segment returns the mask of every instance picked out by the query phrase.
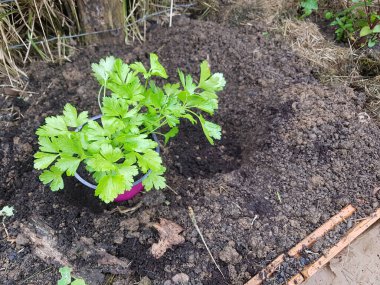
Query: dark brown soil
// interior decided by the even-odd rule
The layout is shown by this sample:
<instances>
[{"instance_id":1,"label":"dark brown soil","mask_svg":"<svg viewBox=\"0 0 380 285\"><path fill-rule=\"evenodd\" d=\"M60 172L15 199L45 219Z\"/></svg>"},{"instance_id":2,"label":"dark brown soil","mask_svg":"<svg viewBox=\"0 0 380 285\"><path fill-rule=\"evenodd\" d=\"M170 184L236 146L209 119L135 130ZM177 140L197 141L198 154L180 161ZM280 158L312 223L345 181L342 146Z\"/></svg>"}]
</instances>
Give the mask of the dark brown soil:
<instances>
[{"instance_id":1,"label":"dark brown soil","mask_svg":"<svg viewBox=\"0 0 380 285\"><path fill-rule=\"evenodd\" d=\"M317 82L307 64L292 53L279 36L264 37L254 26L230 28L217 24L180 18L175 21L172 29L157 27L150 31L148 42L133 48L116 47L88 48L80 51L72 61L61 66L37 62L29 68L30 89L39 94L1 97L0 130L0 156L2 163L0 171L0 206L13 205L17 214L5 221L10 237L17 238L15 243L8 241L2 228L0 238L0 284L54 284L58 277L58 267L67 262L90 284L133 284L146 276L155 284L173 284L172 277L179 273L187 274L191 284L242 284L274 258L291 247L350 202L358 208L358 218L371 213L379 204L375 189L379 186L380 170L379 148L380 132L378 125L365 115L363 108L365 96L347 88L324 87ZM46 116L59 113L67 101L95 116L98 112L96 97L98 86L90 74L90 64L111 53L128 61L141 60L146 62L151 51L157 52L174 81L177 66L188 73L199 74L199 64L204 58L209 60L213 71L224 72L228 86L220 95L220 109L215 119L223 127L223 139L213 147L207 144L198 128L185 125L178 136L163 151L169 185L178 195L169 190L145 193L122 206L132 207L141 201L143 205L133 212L123 214L114 211L116 204L105 205L93 198L91 191L68 178L64 192L52 193L38 181L38 172L33 169L33 153L37 148L34 132ZM170 250L159 261L152 258L149 248L158 240L157 232L150 226L161 218L166 218L182 226L185 243ZM222 277L211 260L188 214L189 205L193 208L199 226L209 247L226 278ZM36 250L36 236L46 238ZM41 250L50 254L41 261Z\"/></svg>"}]
</instances>

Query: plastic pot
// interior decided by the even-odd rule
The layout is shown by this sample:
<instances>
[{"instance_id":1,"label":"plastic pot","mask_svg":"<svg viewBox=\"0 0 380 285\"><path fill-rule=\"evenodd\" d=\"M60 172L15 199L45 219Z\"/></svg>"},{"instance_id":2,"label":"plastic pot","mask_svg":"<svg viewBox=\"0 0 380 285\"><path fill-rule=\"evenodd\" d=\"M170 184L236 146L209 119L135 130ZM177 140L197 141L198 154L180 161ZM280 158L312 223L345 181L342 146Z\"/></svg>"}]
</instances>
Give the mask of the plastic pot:
<instances>
[{"instance_id":1,"label":"plastic pot","mask_svg":"<svg viewBox=\"0 0 380 285\"><path fill-rule=\"evenodd\" d=\"M151 172L151 170L149 170L146 174L136 181L133 184L132 188L130 189L125 190L125 192L119 195L115 198L114 202L120 202L125 201L131 199L139 193L144 189L142 182ZM79 182L88 187L92 189L96 189L97 185L93 184L89 182L83 178L76 172L74 176ZM157 142L156 153L160 153L159 143L156 135L152 133L152 138ZM91 118L89 119L92 120L99 120L102 116L103 115L98 115ZM82 125L76 129L76 131L80 131L84 125Z\"/></svg>"}]
</instances>

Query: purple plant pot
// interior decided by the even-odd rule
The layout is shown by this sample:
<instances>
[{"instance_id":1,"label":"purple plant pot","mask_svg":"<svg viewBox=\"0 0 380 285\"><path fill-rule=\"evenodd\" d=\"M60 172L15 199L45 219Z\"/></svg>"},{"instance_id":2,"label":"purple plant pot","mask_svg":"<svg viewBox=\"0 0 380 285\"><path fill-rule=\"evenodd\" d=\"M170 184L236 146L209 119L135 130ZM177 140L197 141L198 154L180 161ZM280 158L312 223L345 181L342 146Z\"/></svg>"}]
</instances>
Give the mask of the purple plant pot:
<instances>
[{"instance_id":1,"label":"purple plant pot","mask_svg":"<svg viewBox=\"0 0 380 285\"><path fill-rule=\"evenodd\" d=\"M133 185L131 189L125 190L125 192L119 195L115 198L114 202L121 202L132 199L134 197L144 189L142 182L151 172L151 170L149 170L146 174L139 179L133 183ZM95 185L89 182L84 179L76 172L74 176L80 182L84 185L92 189L96 189L97 185ZM153 132L152 137L157 143L156 152L160 154L159 143L157 137ZM96 120L100 119L103 115L98 115L91 118L89 119L92 120ZM80 131L82 129L83 125L76 129L76 131Z\"/></svg>"}]
</instances>

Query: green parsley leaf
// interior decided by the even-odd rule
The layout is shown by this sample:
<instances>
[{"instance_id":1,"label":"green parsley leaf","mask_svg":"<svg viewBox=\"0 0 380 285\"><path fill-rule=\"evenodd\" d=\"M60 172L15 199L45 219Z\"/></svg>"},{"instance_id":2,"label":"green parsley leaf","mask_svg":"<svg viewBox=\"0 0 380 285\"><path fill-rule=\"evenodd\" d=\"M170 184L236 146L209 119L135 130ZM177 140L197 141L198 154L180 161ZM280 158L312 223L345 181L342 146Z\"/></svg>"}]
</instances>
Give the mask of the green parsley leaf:
<instances>
[{"instance_id":1,"label":"green parsley leaf","mask_svg":"<svg viewBox=\"0 0 380 285\"><path fill-rule=\"evenodd\" d=\"M204 83L211 75L210 69L209 67L209 63L207 61L203 61L200 66L201 70L201 72L199 84L204 84Z\"/></svg>"},{"instance_id":2,"label":"green parsley leaf","mask_svg":"<svg viewBox=\"0 0 380 285\"><path fill-rule=\"evenodd\" d=\"M145 180L143 180L144 189L147 191L151 190L153 188L157 189L162 189L166 187L166 180L162 175L166 170L166 168L165 167L161 167L163 168L159 171L153 171L149 174Z\"/></svg>"},{"instance_id":3,"label":"green parsley leaf","mask_svg":"<svg viewBox=\"0 0 380 285\"><path fill-rule=\"evenodd\" d=\"M223 90L224 86L225 86L226 82L222 73L216 73L211 76L211 77L198 85L198 87L207 91L213 92L214 91L219 91Z\"/></svg>"},{"instance_id":4,"label":"green parsley leaf","mask_svg":"<svg viewBox=\"0 0 380 285\"><path fill-rule=\"evenodd\" d=\"M211 144L213 145L214 143L213 138L216 139L220 140L221 138L221 128L220 126L216 124L206 120L200 115L200 117L199 118L202 125L202 128L204 132L206 137L210 143Z\"/></svg>"},{"instance_id":5,"label":"green parsley leaf","mask_svg":"<svg viewBox=\"0 0 380 285\"><path fill-rule=\"evenodd\" d=\"M81 159L79 158L74 157L65 155L62 155L57 161L55 164L55 166L63 172L66 172L68 176L73 176L78 168L81 161Z\"/></svg>"},{"instance_id":6,"label":"green parsley leaf","mask_svg":"<svg viewBox=\"0 0 380 285\"><path fill-rule=\"evenodd\" d=\"M149 170L156 171L160 169L162 166L162 160L159 154L156 152L150 149L148 149L143 155L136 153L137 158L137 162L143 173L145 173Z\"/></svg>"},{"instance_id":7,"label":"green parsley leaf","mask_svg":"<svg viewBox=\"0 0 380 285\"><path fill-rule=\"evenodd\" d=\"M87 122L88 118L88 113L87 111L83 112L80 113L78 117L77 112L77 111L75 107L68 103L67 103L64 108L64 111L63 111L65 123L70 127L75 127L75 128L80 126Z\"/></svg>"},{"instance_id":8,"label":"green parsley leaf","mask_svg":"<svg viewBox=\"0 0 380 285\"><path fill-rule=\"evenodd\" d=\"M144 77L145 78L149 78L150 76L150 75L147 71L144 66L141 62L136 62L132 64L131 63L130 68L133 70L138 73L141 73Z\"/></svg>"},{"instance_id":9,"label":"green parsley leaf","mask_svg":"<svg viewBox=\"0 0 380 285\"><path fill-rule=\"evenodd\" d=\"M86 160L86 162L87 166L88 166L95 171L109 171L116 170L117 168L113 163L105 158L101 155L97 153L92 157Z\"/></svg>"},{"instance_id":10,"label":"green parsley leaf","mask_svg":"<svg viewBox=\"0 0 380 285\"><path fill-rule=\"evenodd\" d=\"M69 285L71 282L71 272L72 270L68 267L66 266L61 268L60 267L59 271L61 275L61 279L60 280L59 279L57 284L60 285Z\"/></svg>"},{"instance_id":11,"label":"green parsley leaf","mask_svg":"<svg viewBox=\"0 0 380 285\"><path fill-rule=\"evenodd\" d=\"M55 144L53 143L49 137L40 136L38 139L38 142L40 146L40 150L43 152L58 153L59 153L59 147Z\"/></svg>"},{"instance_id":12,"label":"green parsley leaf","mask_svg":"<svg viewBox=\"0 0 380 285\"><path fill-rule=\"evenodd\" d=\"M99 64L93 63L91 66L95 76L101 85L104 85L107 80L108 80L109 76L109 75L113 70L115 62L115 58L112 56L110 56L100 60Z\"/></svg>"},{"instance_id":13,"label":"green parsley leaf","mask_svg":"<svg viewBox=\"0 0 380 285\"><path fill-rule=\"evenodd\" d=\"M64 188L64 183L62 178L62 174L63 172L61 170L54 166L53 166L49 169L51 170L44 170L42 174L39 177L39 179L45 184L49 184L50 182L50 187L52 191L57 191Z\"/></svg>"},{"instance_id":14,"label":"green parsley leaf","mask_svg":"<svg viewBox=\"0 0 380 285\"><path fill-rule=\"evenodd\" d=\"M101 155L106 159L111 162L116 162L122 158L123 158L123 155L121 149L117 147L115 148L113 148L111 144L103 144L100 150Z\"/></svg>"},{"instance_id":15,"label":"green parsley leaf","mask_svg":"<svg viewBox=\"0 0 380 285\"><path fill-rule=\"evenodd\" d=\"M48 137L58 136L63 134L67 134L68 132L67 126L63 116L54 116L50 117L46 117L45 121L47 123L38 129L37 128L36 134L39 136L50 136Z\"/></svg>"},{"instance_id":16,"label":"green parsley leaf","mask_svg":"<svg viewBox=\"0 0 380 285\"><path fill-rule=\"evenodd\" d=\"M171 128L169 132L168 130L168 132L164 134L165 140L165 142L163 143L167 144L170 139L171 138L175 137L178 133L179 130L178 127L173 127L175 128Z\"/></svg>"},{"instance_id":17,"label":"green parsley leaf","mask_svg":"<svg viewBox=\"0 0 380 285\"><path fill-rule=\"evenodd\" d=\"M58 156L58 154L54 154L42 152L38 152L34 154L35 161L34 159L34 168L37 169L44 169L50 166L55 160Z\"/></svg>"},{"instance_id":18,"label":"green parsley leaf","mask_svg":"<svg viewBox=\"0 0 380 285\"><path fill-rule=\"evenodd\" d=\"M95 191L95 195L100 197L99 198L101 199L106 203L112 202L118 195L123 193L126 190L125 179L123 175L109 175L101 178L98 185Z\"/></svg>"},{"instance_id":19,"label":"green parsley leaf","mask_svg":"<svg viewBox=\"0 0 380 285\"><path fill-rule=\"evenodd\" d=\"M151 74L157 76L167 79L168 77L168 76L165 69L159 62L158 57L156 54L152 53L150 55L150 63L151 67L150 72Z\"/></svg>"},{"instance_id":20,"label":"green parsley leaf","mask_svg":"<svg viewBox=\"0 0 380 285\"><path fill-rule=\"evenodd\" d=\"M132 188L134 181L134 176L138 175L138 167L137 169L136 165L128 165L124 164L118 169L118 173L123 176L124 179L125 189L129 189Z\"/></svg>"}]
</instances>

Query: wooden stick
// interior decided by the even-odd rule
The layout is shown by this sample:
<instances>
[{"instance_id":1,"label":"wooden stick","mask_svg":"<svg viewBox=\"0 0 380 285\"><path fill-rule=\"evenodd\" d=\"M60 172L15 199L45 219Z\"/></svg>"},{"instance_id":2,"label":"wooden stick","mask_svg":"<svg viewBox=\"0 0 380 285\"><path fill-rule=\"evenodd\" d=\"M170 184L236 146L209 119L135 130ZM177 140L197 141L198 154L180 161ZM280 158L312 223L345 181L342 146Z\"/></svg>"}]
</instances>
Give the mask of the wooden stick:
<instances>
[{"instance_id":1,"label":"wooden stick","mask_svg":"<svg viewBox=\"0 0 380 285\"><path fill-rule=\"evenodd\" d=\"M257 274L244 285L258 285L262 284L263 280L265 280L273 274L285 259L285 254L282 254L279 256L274 260L267 266Z\"/></svg>"},{"instance_id":2,"label":"wooden stick","mask_svg":"<svg viewBox=\"0 0 380 285\"><path fill-rule=\"evenodd\" d=\"M331 230L337 225L345 220L353 214L357 210L351 205L349 205L344 208L337 214L331 218L326 222L294 247L288 251L288 255L292 257L299 257L299 253L305 248L309 248L313 244Z\"/></svg>"},{"instance_id":3,"label":"wooden stick","mask_svg":"<svg viewBox=\"0 0 380 285\"><path fill-rule=\"evenodd\" d=\"M299 273L297 274L290 279L287 283L287 285L298 285L300 284L305 280L303 276Z\"/></svg>"},{"instance_id":4,"label":"wooden stick","mask_svg":"<svg viewBox=\"0 0 380 285\"><path fill-rule=\"evenodd\" d=\"M307 266L303 271L302 269L302 274L306 279L313 275L339 253L346 247L356 238L366 230L377 221L380 217L380 207L375 213L370 216L365 220L362 221L349 231L347 235L342 239L332 248L328 252L325 256L323 256L311 265Z\"/></svg>"}]
</instances>

